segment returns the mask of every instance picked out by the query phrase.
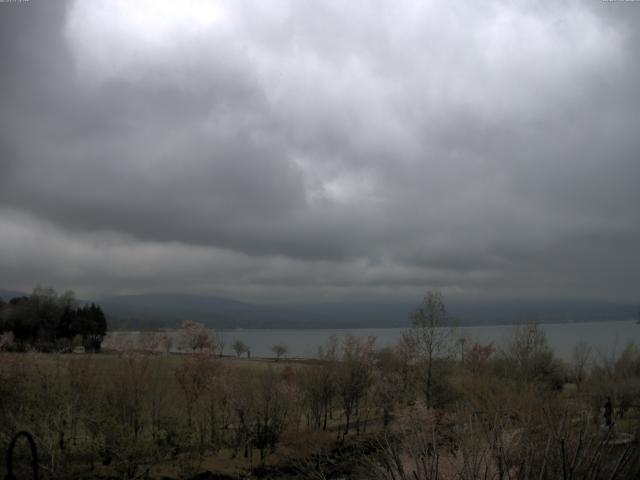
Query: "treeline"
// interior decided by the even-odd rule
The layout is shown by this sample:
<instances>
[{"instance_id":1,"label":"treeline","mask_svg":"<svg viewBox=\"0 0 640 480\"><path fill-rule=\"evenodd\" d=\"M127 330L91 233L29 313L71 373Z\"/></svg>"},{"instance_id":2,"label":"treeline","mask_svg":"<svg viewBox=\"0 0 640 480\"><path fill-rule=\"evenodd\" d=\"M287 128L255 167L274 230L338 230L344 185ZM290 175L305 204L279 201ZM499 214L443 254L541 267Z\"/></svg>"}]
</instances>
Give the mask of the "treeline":
<instances>
[{"instance_id":1,"label":"treeline","mask_svg":"<svg viewBox=\"0 0 640 480\"><path fill-rule=\"evenodd\" d=\"M43 352L63 352L70 351L75 347L82 347L87 351L99 351L107 330L106 318L100 306L94 304L80 305L73 291L68 291L60 295L53 289L36 287L30 296L15 297L6 302L0 299L0 348L5 350L22 351L31 349Z\"/></svg>"}]
</instances>

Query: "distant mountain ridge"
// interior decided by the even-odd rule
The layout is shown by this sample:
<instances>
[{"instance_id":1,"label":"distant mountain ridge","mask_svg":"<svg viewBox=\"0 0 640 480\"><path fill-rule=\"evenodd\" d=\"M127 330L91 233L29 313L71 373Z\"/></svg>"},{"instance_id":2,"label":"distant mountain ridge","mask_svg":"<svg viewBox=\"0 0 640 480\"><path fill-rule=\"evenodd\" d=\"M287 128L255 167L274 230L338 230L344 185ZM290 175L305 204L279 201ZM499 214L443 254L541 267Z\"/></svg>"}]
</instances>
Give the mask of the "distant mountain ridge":
<instances>
[{"instance_id":1,"label":"distant mountain ridge","mask_svg":"<svg viewBox=\"0 0 640 480\"><path fill-rule=\"evenodd\" d=\"M446 303L453 322L462 325L484 325L518 323L532 321L543 323L560 323L586 321L598 321L631 320L637 318L639 306L632 304L597 301L561 300L454 300ZM415 302L370 302L309 304L286 307L302 313L306 312L324 316L350 318L359 326L366 322L365 326L378 327L400 327L410 325L410 315L419 304L419 300Z\"/></svg>"},{"instance_id":2,"label":"distant mountain ridge","mask_svg":"<svg viewBox=\"0 0 640 480\"><path fill-rule=\"evenodd\" d=\"M405 327L410 325L410 314L420 302L378 302L370 301L267 305L239 301L222 297L172 293L150 293L135 295L111 296L87 300L100 304L108 318L110 329L148 330L162 328L175 328L186 320L198 321L218 329L255 328L304 329L317 328L368 328ZM526 321L535 321L543 323L556 323L586 321L633 320L637 318L639 307L634 304L596 301L564 300L486 300L482 301L448 301L448 309L454 321L460 325L481 325L515 323ZM26 294L9 290L0 290L0 298L7 301L11 298Z\"/></svg>"},{"instance_id":3,"label":"distant mountain ridge","mask_svg":"<svg viewBox=\"0 0 640 480\"><path fill-rule=\"evenodd\" d=\"M214 296L201 296L185 294L142 294L140 295L105 297L97 301L105 310L115 325L131 328L175 327L186 320L198 321L219 329L250 328L308 328L307 323L311 320L320 320L313 314L304 318L298 313L279 307L253 304Z\"/></svg>"},{"instance_id":4,"label":"distant mountain ridge","mask_svg":"<svg viewBox=\"0 0 640 480\"><path fill-rule=\"evenodd\" d=\"M175 327L185 320L195 320L219 329L250 328L287 328L298 329L321 328L369 328L404 327L410 324L410 315L419 303L419 299L415 302L346 302L268 305L248 303L220 297L179 294L145 294L129 296L109 297L98 300L110 317L118 324L131 328ZM454 322L460 325L481 325L515 323L534 321L545 323L589 321L630 320L637 318L638 305L609 302L566 300L487 300L483 301L448 301L448 308Z\"/></svg>"},{"instance_id":5,"label":"distant mountain ridge","mask_svg":"<svg viewBox=\"0 0 640 480\"><path fill-rule=\"evenodd\" d=\"M3 301L7 302L12 298L14 298L28 295L27 293L10 290L0 289L0 297Z\"/></svg>"}]
</instances>

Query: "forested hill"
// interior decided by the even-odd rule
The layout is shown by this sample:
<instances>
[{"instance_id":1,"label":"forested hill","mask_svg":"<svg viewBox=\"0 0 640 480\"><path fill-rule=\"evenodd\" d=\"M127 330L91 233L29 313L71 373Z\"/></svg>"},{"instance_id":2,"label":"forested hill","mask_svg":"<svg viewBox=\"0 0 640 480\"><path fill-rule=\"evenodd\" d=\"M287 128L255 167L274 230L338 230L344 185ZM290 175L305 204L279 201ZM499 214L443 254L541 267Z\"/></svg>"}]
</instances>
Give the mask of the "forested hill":
<instances>
[{"instance_id":1,"label":"forested hill","mask_svg":"<svg viewBox=\"0 0 640 480\"><path fill-rule=\"evenodd\" d=\"M125 327L133 329L155 328L159 326L172 327L187 319L203 322L216 328L344 328L403 327L409 324L409 315L418 302L356 302L265 305L243 302L217 297L171 294L148 294L132 296L106 297L98 300L109 316L112 328ZM636 318L638 305L588 301L510 300L506 301L453 301L449 303L449 310L454 320L461 325L474 325L515 323L534 320L540 322L559 322L629 320Z\"/></svg>"},{"instance_id":2,"label":"forested hill","mask_svg":"<svg viewBox=\"0 0 640 480\"><path fill-rule=\"evenodd\" d=\"M198 321L219 329L246 328L317 328L325 325L327 319L319 314L293 311L286 308L248 303L212 296L201 296L182 294L145 294L141 295L106 297L99 300L108 313L111 329L125 328L130 329L152 329L160 327L174 328L186 320Z\"/></svg>"},{"instance_id":3,"label":"forested hill","mask_svg":"<svg viewBox=\"0 0 640 480\"><path fill-rule=\"evenodd\" d=\"M16 298L30 295L27 293L12 290L8 290L0 289L0 300L2 300L6 302L13 298Z\"/></svg>"}]
</instances>

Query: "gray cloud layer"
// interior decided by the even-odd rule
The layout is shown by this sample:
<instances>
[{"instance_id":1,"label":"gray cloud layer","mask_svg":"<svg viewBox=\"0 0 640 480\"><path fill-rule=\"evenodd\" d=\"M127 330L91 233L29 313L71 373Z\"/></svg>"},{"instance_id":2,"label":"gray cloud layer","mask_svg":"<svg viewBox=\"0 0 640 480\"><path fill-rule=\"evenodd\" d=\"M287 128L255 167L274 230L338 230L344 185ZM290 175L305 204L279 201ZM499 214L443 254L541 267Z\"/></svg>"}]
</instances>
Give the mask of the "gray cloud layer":
<instances>
[{"instance_id":1,"label":"gray cloud layer","mask_svg":"<svg viewBox=\"0 0 640 480\"><path fill-rule=\"evenodd\" d=\"M183 290L265 300L319 299L358 296L411 297L435 286L454 296L583 297L636 300L640 283L640 151L639 38L640 4L598 2L393 2L193 1L176 2L79 1L0 4L0 276L5 287L26 288L40 281L93 294L153 290Z\"/></svg>"}]
</instances>

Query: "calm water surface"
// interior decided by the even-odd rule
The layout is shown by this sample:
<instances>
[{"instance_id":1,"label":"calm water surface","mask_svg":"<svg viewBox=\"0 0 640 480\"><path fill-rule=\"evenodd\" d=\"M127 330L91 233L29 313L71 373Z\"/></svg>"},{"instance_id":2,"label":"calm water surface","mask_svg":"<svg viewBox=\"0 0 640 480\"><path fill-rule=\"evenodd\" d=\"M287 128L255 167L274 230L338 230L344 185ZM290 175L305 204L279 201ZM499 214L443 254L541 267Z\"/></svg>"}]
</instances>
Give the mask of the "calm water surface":
<instances>
[{"instance_id":1,"label":"calm water surface","mask_svg":"<svg viewBox=\"0 0 640 480\"><path fill-rule=\"evenodd\" d=\"M253 357L274 357L271 348L277 344L285 344L288 348L288 357L313 358L317 356L318 347L327 343L330 337L334 335L340 339L349 334L361 337L375 336L377 347L393 346L406 328L354 328L352 329L291 329L287 330L271 329L255 329L218 331L216 335L222 335L225 345L224 354L233 355L231 346L234 341L239 339L249 346ZM619 354L631 340L640 345L640 325L633 321L611 321L609 322L583 322L540 325L546 332L548 342L558 357L567 360L571 359L573 349L576 344L583 341L591 346L595 354L609 356ZM508 342L514 331L514 325L494 325L492 326L474 326L458 327L455 334L457 338L464 337L470 342L486 344L492 342L498 349ZM120 331L111 335L120 335ZM169 335L178 335L175 332Z\"/></svg>"},{"instance_id":2,"label":"calm water surface","mask_svg":"<svg viewBox=\"0 0 640 480\"><path fill-rule=\"evenodd\" d=\"M395 344L405 328L357 328L352 329L284 330L242 330L217 332L224 336L226 354L232 354L231 345L235 339L240 339L251 347L253 357L272 357L271 347L279 342L288 346L290 357L315 357L319 346L325 344L332 335L342 338L348 334L364 337L376 336L378 348ZM598 322L547 324L540 325L546 332L548 342L560 358L570 360L575 343L583 341L590 344L596 354L608 355L619 353L631 340L640 345L640 325L632 321L613 321L609 322ZM507 343L515 328L511 325L497 325L493 326L478 326L458 327L457 336L463 336L472 342L487 343L492 342L499 348Z\"/></svg>"}]
</instances>

